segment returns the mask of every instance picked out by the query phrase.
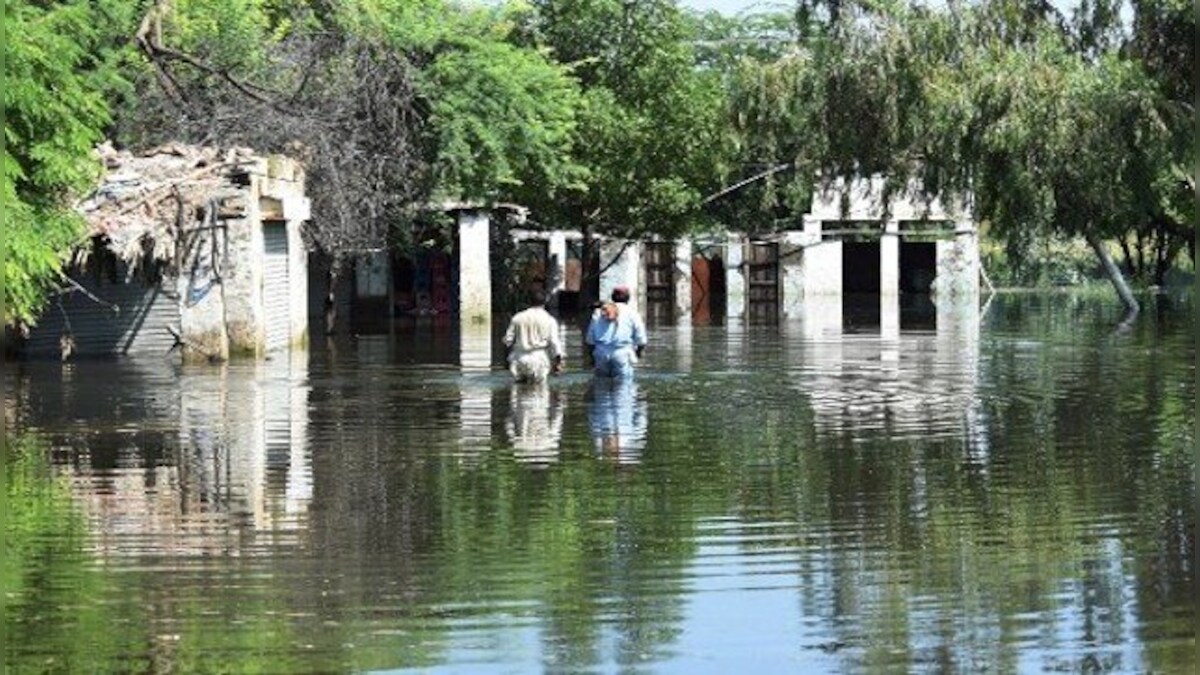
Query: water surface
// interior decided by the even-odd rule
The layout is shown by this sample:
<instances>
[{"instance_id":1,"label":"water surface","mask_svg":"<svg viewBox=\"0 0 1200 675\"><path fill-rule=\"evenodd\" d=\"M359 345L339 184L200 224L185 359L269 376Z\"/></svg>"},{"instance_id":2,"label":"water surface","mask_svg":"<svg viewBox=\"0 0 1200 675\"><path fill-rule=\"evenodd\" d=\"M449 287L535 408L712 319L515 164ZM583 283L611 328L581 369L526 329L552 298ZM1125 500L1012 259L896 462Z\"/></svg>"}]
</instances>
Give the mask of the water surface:
<instances>
[{"instance_id":1,"label":"water surface","mask_svg":"<svg viewBox=\"0 0 1200 675\"><path fill-rule=\"evenodd\" d=\"M1056 294L999 297L984 312L946 311L898 330L811 319L772 326L658 327L637 381L613 387L575 369L546 388L513 386L487 341L462 345L446 326L422 325L384 336L364 336L266 362L190 367L155 361L7 364L4 378L10 432L21 439L11 459L6 663L12 672L174 671L178 672L495 671L773 672L1110 670L1190 673L1195 656L1194 310L1190 300L1160 299L1129 332L1115 332L1115 306Z\"/></svg>"}]
</instances>

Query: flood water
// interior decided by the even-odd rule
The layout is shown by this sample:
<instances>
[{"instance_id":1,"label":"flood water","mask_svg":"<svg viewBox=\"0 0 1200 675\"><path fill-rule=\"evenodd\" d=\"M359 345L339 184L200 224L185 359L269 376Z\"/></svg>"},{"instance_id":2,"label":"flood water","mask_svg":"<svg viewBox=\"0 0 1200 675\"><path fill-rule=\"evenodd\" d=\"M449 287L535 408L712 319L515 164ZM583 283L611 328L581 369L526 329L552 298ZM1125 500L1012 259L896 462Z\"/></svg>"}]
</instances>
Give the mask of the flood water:
<instances>
[{"instance_id":1,"label":"flood water","mask_svg":"<svg viewBox=\"0 0 1200 675\"><path fill-rule=\"evenodd\" d=\"M422 324L392 335L365 336L262 363L186 367L148 360L6 364L4 378L9 440L6 660L10 672L352 672L402 670L461 672L872 672L1093 670L1191 672L1195 661L1195 317L1192 300L1158 298L1129 331L1114 332L1120 313L1109 303L1064 295L1014 295L995 298L979 320L975 311L942 312L913 330L865 329L818 318L767 326L656 327L639 378L623 386L595 383L578 368L579 332L569 333L574 369L545 388L514 387L487 340L461 345L448 327Z\"/></svg>"}]
</instances>

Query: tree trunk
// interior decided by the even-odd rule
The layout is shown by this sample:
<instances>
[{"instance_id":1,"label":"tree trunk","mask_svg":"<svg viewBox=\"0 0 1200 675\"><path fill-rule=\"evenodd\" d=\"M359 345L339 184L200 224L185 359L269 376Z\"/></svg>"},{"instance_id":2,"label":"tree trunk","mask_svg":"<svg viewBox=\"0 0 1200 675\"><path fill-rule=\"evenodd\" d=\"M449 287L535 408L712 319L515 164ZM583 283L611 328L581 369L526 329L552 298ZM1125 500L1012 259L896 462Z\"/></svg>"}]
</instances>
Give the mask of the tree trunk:
<instances>
[{"instance_id":1,"label":"tree trunk","mask_svg":"<svg viewBox=\"0 0 1200 675\"><path fill-rule=\"evenodd\" d=\"M593 281L599 273L598 267L592 263L598 257L594 255L593 228L590 218L585 218L582 230L583 240L582 245L581 278L580 298L582 307L589 307L599 299L592 293Z\"/></svg>"},{"instance_id":2,"label":"tree trunk","mask_svg":"<svg viewBox=\"0 0 1200 675\"><path fill-rule=\"evenodd\" d=\"M1135 275L1136 271L1134 267L1134 261L1132 252L1129 245L1127 234L1123 233L1118 240L1122 250L1125 264L1125 272L1131 276Z\"/></svg>"},{"instance_id":3,"label":"tree trunk","mask_svg":"<svg viewBox=\"0 0 1200 675\"><path fill-rule=\"evenodd\" d=\"M341 256L335 254L332 258L327 275L327 292L324 301L324 313L325 335L335 335L337 324L337 289L340 282L342 265Z\"/></svg>"},{"instance_id":4,"label":"tree trunk","mask_svg":"<svg viewBox=\"0 0 1200 675\"><path fill-rule=\"evenodd\" d=\"M1090 232L1086 237L1087 242L1099 258L1107 275L1112 283L1119 297L1131 315L1136 315L1140 310L1140 306L1125 278L1100 239Z\"/></svg>"}]
</instances>

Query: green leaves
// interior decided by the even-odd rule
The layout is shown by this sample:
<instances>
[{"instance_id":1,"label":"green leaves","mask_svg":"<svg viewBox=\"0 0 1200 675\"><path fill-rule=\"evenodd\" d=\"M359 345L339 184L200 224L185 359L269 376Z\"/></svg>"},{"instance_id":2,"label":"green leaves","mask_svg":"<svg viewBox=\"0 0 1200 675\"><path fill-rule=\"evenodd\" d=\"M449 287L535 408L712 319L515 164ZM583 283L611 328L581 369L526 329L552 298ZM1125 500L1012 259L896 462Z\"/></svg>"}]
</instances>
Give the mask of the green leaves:
<instances>
[{"instance_id":1,"label":"green leaves","mask_svg":"<svg viewBox=\"0 0 1200 675\"><path fill-rule=\"evenodd\" d=\"M438 136L435 170L439 191L448 195L476 199L502 199L518 187L533 182L550 197L565 187L577 186L584 173L570 155L580 94L565 68L548 60L542 53L480 38L462 40L438 56L423 75L424 92L431 102L432 115L430 120Z\"/></svg>"},{"instance_id":2,"label":"green leaves","mask_svg":"<svg viewBox=\"0 0 1200 675\"><path fill-rule=\"evenodd\" d=\"M5 46L5 148L1 194L5 207L5 324L33 323L48 291L59 275L63 256L79 238L83 224L70 208L74 197L89 188L101 169L91 153L110 121L107 96L123 90L124 81L117 69L126 53L116 39L127 29L128 10L109 2L36 3L23 1L6 3L7 39Z\"/></svg>"}]
</instances>

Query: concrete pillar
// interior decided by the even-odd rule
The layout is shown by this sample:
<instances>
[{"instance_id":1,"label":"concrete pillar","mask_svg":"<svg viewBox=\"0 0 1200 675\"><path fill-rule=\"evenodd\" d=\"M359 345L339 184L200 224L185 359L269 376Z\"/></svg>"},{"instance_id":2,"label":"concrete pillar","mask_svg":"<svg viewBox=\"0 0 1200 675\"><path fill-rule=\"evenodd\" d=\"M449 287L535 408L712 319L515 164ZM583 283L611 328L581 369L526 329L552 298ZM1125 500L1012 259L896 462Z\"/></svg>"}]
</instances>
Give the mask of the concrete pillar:
<instances>
[{"instance_id":1,"label":"concrete pillar","mask_svg":"<svg viewBox=\"0 0 1200 675\"><path fill-rule=\"evenodd\" d=\"M796 319L802 317L802 308L806 293L804 262L806 233L797 231L785 232L779 248L779 272L781 281L780 288L781 293L780 308L781 318Z\"/></svg>"},{"instance_id":2,"label":"concrete pillar","mask_svg":"<svg viewBox=\"0 0 1200 675\"><path fill-rule=\"evenodd\" d=\"M746 309L746 281L744 259L744 240L740 237L731 237L724 250L726 282L726 318L744 319Z\"/></svg>"},{"instance_id":3,"label":"concrete pillar","mask_svg":"<svg viewBox=\"0 0 1200 675\"><path fill-rule=\"evenodd\" d=\"M880 322L881 336L885 338L898 338L900 329L900 313L899 304L900 282L900 245L899 222L895 220L884 223L884 232L881 236L880 247Z\"/></svg>"},{"instance_id":4,"label":"concrete pillar","mask_svg":"<svg viewBox=\"0 0 1200 675\"><path fill-rule=\"evenodd\" d=\"M692 318L692 273L691 266L693 251L693 246L690 239L680 239L675 242L674 251L674 270L673 274L674 292L674 317L677 324L690 326Z\"/></svg>"},{"instance_id":5,"label":"concrete pillar","mask_svg":"<svg viewBox=\"0 0 1200 675\"><path fill-rule=\"evenodd\" d=\"M225 319L231 355L260 356L265 353L265 315L263 293L265 250L258 194L243 194L222 200L221 212L244 214L239 217L223 219L228 237L222 271L223 287L225 298Z\"/></svg>"},{"instance_id":6,"label":"concrete pillar","mask_svg":"<svg viewBox=\"0 0 1200 675\"><path fill-rule=\"evenodd\" d=\"M600 278L600 299L607 300L615 287L623 285L628 287L631 292L630 304L637 312L644 305L645 291L642 281L643 275L640 243L616 239L602 241L600 248L600 269L604 270Z\"/></svg>"},{"instance_id":7,"label":"concrete pillar","mask_svg":"<svg viewBox=\"0 0 1200 675\"><path fill-rule=\"evenodd\" d=\"M956 231L953 240L938 241L936 245L936 259L937 275L931 289L936 301L940 303L949 300L957 302L977 303L980 292L978 241L976 231L961 225Z\"/></svg>"},{"instance_id":8,"label":"concrete pillar","mask_svg":"<svg viewBox=\"0 0 1200 675\"><path fill-rule=\"evenodd\" d=\"M558 231L550 232L548 243L548 251L549 257L547 273L548 279L547 291L551 298L552 305L557 306L559 293L565 289L565 268L568 251L565 233Z\"/></svg>"},{"instance_id":9,"label":"concrete pillar","mask_svg":"<svg viewBox=\"0 0 1200 675\"><path fill-rule=\"evenodd\" d=\"M880 295L898 295L900 279L900 247L899 222L891 221L885 224L885 229L880 242Z\"/></svg>"},{"instance_id":10,"label":"concrete pillar","mask_svg":"<svg viewBox=\"0 0 1200 675\"><path fill-rule=\"evenodd\" d=\"M490 326L491 316L490 224L489 213L481 210L463 210L458 213L458 254L459 310L460 321L464 331L469 326Z\"/></svg>"}]
</instances>

